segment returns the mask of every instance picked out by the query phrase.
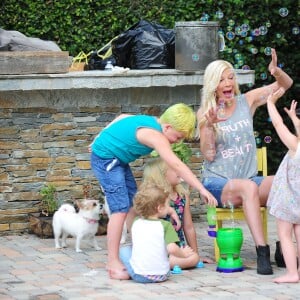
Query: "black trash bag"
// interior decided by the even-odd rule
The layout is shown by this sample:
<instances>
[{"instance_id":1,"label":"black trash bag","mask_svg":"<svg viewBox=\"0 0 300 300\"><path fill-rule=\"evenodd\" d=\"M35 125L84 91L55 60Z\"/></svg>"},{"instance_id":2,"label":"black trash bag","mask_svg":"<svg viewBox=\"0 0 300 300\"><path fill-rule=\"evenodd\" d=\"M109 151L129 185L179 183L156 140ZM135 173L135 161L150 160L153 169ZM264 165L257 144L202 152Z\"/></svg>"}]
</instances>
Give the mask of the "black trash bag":
<instances>
[{"instance_id":1,"label":"black trash bag","mask_svg":"<svg viewBox=\"0 0 300 300\"><path fill-rule=\"evenodd\" d=\"M157 69L171 68L175 68L175 33L173 29L167 29L161 25L144 20L141 20L126 31L118 36L119 37L112 41L112 52L118 66L123 67L128 67L132 69L144 69L159 68Z\"/></svg>"},{"instance_id":2,"label":"black trash bag","mask_svg":"<svg viewBox=\"0 0 300 300\"><path fill-rule=\"evenodd\" d=\"M88 54L87 64L84 66L84 70L104 70L106 65L109 60L114 67L116 64L116 60L111 51L111 42L105 45L105 46L98 50L92 51L92 52Z\"/></svg>"},{"instance_id":3,"label":"black trash bag","mask_svg":"<svg viewBox=\"0 0 300 300\"><path fill-rule=\"evenodd\" d=\"M92 51L89 55L88 59L88 63L84 66L84 70L104 70L107 63L109 61L111 62L114 67L116 64L116 60L114 56L112 55L108 57L104 58L103 58L100 56L98 51Z\"/></svg>"}]
</instances>

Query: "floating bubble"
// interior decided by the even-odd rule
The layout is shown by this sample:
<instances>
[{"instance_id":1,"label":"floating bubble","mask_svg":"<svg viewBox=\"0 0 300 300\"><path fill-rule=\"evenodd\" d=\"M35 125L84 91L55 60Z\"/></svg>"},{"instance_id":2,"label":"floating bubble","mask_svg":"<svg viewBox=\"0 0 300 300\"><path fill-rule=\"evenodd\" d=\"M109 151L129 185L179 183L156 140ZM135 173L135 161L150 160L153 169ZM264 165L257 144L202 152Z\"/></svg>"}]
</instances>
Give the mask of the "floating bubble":
<instances>
[{"instance_id":1,"label":"floating bubble","mask_svg":"<svg viewBox=\"0 0 300 300\"><path fill-rule=\"evenodd\" d=\"M239 66L240 67L244 64L244 60L243 59L239 59L237 62L237 63Z\"/></svg>"},{"instance_id":2,"label":"floating bubble","mask_svg":"<svg viewBox=\"0 0 300 300\"><path fill-rule=\"evenodd\" d=\"M228 31L232 31L233 29L233 27L231 26L227 26L226 29Z\"/></svg>"},{"instance_id":3,"label":"floating bubble","mask_svg":"<svg viewBox=\"0 0 300 300\"><path fill-rule=\"evenodd\" d=\"M271 22L269 21L266 22L266 27L269 27L267 28L271 27Z\"/></svg>"},{"instance_id":4,"label":"floating bubble","mask_svg":"<svg viewBox=\"0 0 300 300\"><path fill-rule=\"evenodd\" d=\"M248 36L247 38L246 36L246 41L249 42L253 41L253 37L252 36Z\"/></svg>"},{"instance_id":5,"label":"floating bubble","mask_svg":"<svg viewBox=\"0 0 300 300\"><path fill-rule=\"evenodd\" d=\"M265 136L264 138L264 142L268 144L271 143L272 139L271 136Z\"/></svg>"},{"instance_id":6,"label":"floating bubble","mask_svg":"<svg viewBox=\"0 0 300 300\"><path fill-rule=\"evenodd\" d=\"M276 33L276 37L277 39L281 39L282 35L280 33Z\"/></svg>"},{"instance_id":7,"label":"floating bubble","mask_svg":"<svg viewBox=\"0 0 300 300\"><path fill-rule=\"evenodd\" d=\"M250 66L246 65L242 66L242 69L245 70L250 70L251 69Z\"/></svg>"},{"instance_id":8,"label":"floating bubble","mask_svg":"<svg viewBox=\"0 0 300 300\"><path fill-rule=\"evenodd\" d=\"M238 60L242 58L242 55L240 53L236 53L234 56L235 60Z\"/></svg>"},{"instance_id":9,"label":"floating bubble","mask_svg":"<svg viewBox=\"0 0 300 300\"><path fill-rule=\"evenodd\" d=\"M235 21L231 19L228 20L228 25L230 26L234 26L235 25Z\"/></svg>"},{"instance_id":10,"label":"floating bubble","mask_svg":"<svg viewBox=\"0 0 300 300\"><path fill-rule=\"evenodd\" d=\"M258 49L254 47L252 47L251 46L250 51L252 54L257 54L258 53Z\"/></svg>"},{"instance_id":11,"label":"floating bubble","mask_svg":"<svg viewBox=\"0 0 300 300\"><path fill-rule=\"evenodd\" d=\"M264 72L260 74L260 78L263 80L266 80L267 78L267 74Z\"/></svg>"},{"instance_id":12,"label":"floating bubble","mask_svg":"<svg viewBox=\"0 0 300 300\"><path fill-rule=\"evenodd\" d=\"M268 56L270 56L272 54L272 50L271 47L266 47L264 50L264 54Z\"/></svg>"},{"instance_id":13,"label":"floating bubble","mask_svg":"<svg viewBox=\"0 0 300 300\"><path fill-rule=\"evenodd\" d=\"M203 14L202 15L200 19L200 22L204 24L208 22L209 16L209 15L205 13Z\"/></svg>"},{"instance_id":14,"label":"floating bubble","mask_svg":"<svg viewBox=\"0 0 300 300\"><path fill-rule=\"evenodd\" d=\"M255 85L252 83L248 83L247 86L249 88L251 88Z\"/></svg>"},{"instance_id":15,"label":"floating bubble","mask_svg":"<svg viewBox=\"0 0 300 300\"><path fill-rule=\"evenodd\" d=\"M260 34L260 30L257 28L255 29L251 32L252 36L259 36Z\"/></svg>"},{"instance_id":16,"label":"floating bubble","mask_svg":"<svg viewBox=\"0 0 300 300\"><path fill-rule=\"evenodd\" d=\"M254 133L253 131L254 137L258 137L259 136L259 132L258 131L254 131Z\"/></svg>"},{"instance_id":17,"label":"floating bubble","mask_svg":"<svg viewBox=\"0 0 300 300\"><path fill-rule=\"evenodd\" d=\"M265 26L261 26L259 27L260 35L266 35L268 31L267 27Z\"/></svg>"},{"instance_id":18,"label":"floating bubble","mask_svg":"<svg viewBox=\"0 0 300 300\"><path fill-rule=\"evenodd\" d=\"M230 31L226 33L226 38L229 40L233 40L235 36L234 32Z\"/></svg>"},{"instance_id":19,"label":"floating bubble","mask_svg":"<svg viewBox=\"0 0 300 300\"><path fill-rule=\"evenodd\" d=\"M222 19L224 17L224 13L222 11L218 10L215 14L218 19Z\"/></svg>"},{"instance_id":20,"label":"floating bubble","mask_svg":"<svg viewBox=\"0 0 300 300\"><path fill-rule=\"evenodd\" d=\"M239 40L239 45L243 45L244 43L244 41L243 40Z\"/></svg>"},{"instance_id":21,"label":"floating bubble","mask_svg":"<svg viewBox=\"0 0 300 300\"><path fill-rule=\"evenodd\" d=\"M288 9L283 7L284 8L280 8L279 11L279 15L282 17L286 17L289 13Z\"/></svg>"},{"instance_id":22,"label":"floating bubble","mask_svg":"<svg viewBox=\"0 0 300 300\"><path fill-rule=\"evenodd\" d=\"M298 26L296 26L292 28L292 34L297 35L298 35L300 31Z\"/></svg>"},{"instance_id":23,"label":"floating bubble","mask_svg":"<svg viewBox=\"0 0 300 300\"><path fill-rule=\"evenodd\" d=\"M248 24L245 23L241 25L242 32L243 31L247 31L245 32L249 31L250 28Z\"/></svg>"},{"instance_id":24,"label":"floating bubble","mask_svg":"<svg viewBox=\"0 0 300 300\"><path fill-rule=\"evenodd\" d=\"M240 36L242 37L246 37L248 33L246 32L248 31L241 31Z\"/></svg>"},{"instance_id":25,"label":"floating bubble","mask_svg":"<svg viewBox=\"0 0 300 300\"><path fill-rule=\"evenodd\" d=\"M240 26L236 26L235 29L235 33L236 35L240 35L242 31L241 27Z\"/></svg>"},{"instance_id":26,"label":"floating bubble","mask_svg":"<svg viewBox=\"0 0 300 300\"><path fill-rule=\"evenodd\" d=\"M234 66L234 69L238 69L239 67L239 65L237 64L232 65Z\"/></svg>"},{"instance_id":27,"label":"floating bubble","mask_svg":"<svg viewBox=\"0 0 300 300\"><path fill-rule=\"evenodd\" d=\"M278 67L282 69L284 67L284 63L280 63L279 62Z\"/></svg>"}]
</instances>

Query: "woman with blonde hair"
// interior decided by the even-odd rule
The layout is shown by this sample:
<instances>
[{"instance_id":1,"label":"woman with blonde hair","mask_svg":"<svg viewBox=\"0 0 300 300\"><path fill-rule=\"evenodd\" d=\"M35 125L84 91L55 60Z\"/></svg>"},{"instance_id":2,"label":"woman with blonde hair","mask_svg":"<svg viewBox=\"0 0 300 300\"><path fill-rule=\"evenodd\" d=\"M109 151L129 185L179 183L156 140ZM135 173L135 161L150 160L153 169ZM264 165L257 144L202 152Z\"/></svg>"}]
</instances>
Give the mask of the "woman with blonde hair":
<instances>
[{"instance_id":1,"label":"woman with blonde hair","mask_svg":"<svg viewBox=\"0 0 300 300\"><path fill-rule=\"evenodd\" d=\"M219 206L243 207L247 222L256 246L257 258L257 273L265 275L273 274L270 259L270 249L264 238L262 223L260 215L260 205L265 207L272 182L273 176L262 177L257 175L256 144L253 129L253 116L258 107L266 104L268 95L282 87L286 90L292 85L293 81L284 71L277 66L277 54L272 48L272 59L269 65L269 71L276 81L268 85L248 91L244 94L240 93L235 73L233 67L229 62L222 60L215 60L207 66L204 75L203 93L199 110L197 114L200 139L200 149L204 157L204 163L202 184L216 197Z\"/></svg>"}]
</instances>

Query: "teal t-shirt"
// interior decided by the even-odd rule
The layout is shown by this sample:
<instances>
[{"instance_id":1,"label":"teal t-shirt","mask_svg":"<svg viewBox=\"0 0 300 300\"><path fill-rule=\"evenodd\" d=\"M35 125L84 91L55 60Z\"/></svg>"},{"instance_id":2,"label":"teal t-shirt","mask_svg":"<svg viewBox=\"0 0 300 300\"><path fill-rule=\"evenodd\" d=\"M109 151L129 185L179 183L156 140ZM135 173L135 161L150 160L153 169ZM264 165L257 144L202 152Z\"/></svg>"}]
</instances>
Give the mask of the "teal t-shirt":
<instances>
[{"instance_id":1,"label":"teal t-shirt","mask_svg":"<svg viewBox=\"0 0 300 300\"><path fill-rule=\"evenodd\" d=\"M140 143L136 137L137 130L140 128L152 128L162 133L162 128L156 117L145 115L134 115L125 117L109 125L101 131L101 132L95 139L92 145L92 151L98 156L104 159L118 158L121 162L126 163L132 162L141 156L151 153L153 149Z\"/></svg>"}]
</instances>

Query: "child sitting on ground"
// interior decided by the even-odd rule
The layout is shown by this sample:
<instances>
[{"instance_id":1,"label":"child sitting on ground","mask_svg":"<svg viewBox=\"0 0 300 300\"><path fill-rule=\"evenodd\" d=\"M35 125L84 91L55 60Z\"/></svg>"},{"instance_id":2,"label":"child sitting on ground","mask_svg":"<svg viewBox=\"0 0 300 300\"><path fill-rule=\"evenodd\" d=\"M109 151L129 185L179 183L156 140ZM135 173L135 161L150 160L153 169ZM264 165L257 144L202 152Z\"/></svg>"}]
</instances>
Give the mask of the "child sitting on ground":
<instances>
[{"instance_id":1,"label":"child sitting on ground","mask_svg":"<svg viewBox=\"0 0 300 300\"><path fill-rule=\"evenodd\" d=\"M179 239L175 230L170 222L162 219L166 216L169 210L170 194L164 188L154 184L147 184L141 184L134 200L134 208L138 216L134 221L131 228L132 246L124 246L120 248L120 259L125 266L129 275L134 281L142 283L150 283L161 282L167 280L170 274L170 265L169 258L173 265L178 265L183 263L190 264L190 261L198 261L198 254L193 249L188 246L182 248L178 246Z\"/></svg>"}]
</instances>

